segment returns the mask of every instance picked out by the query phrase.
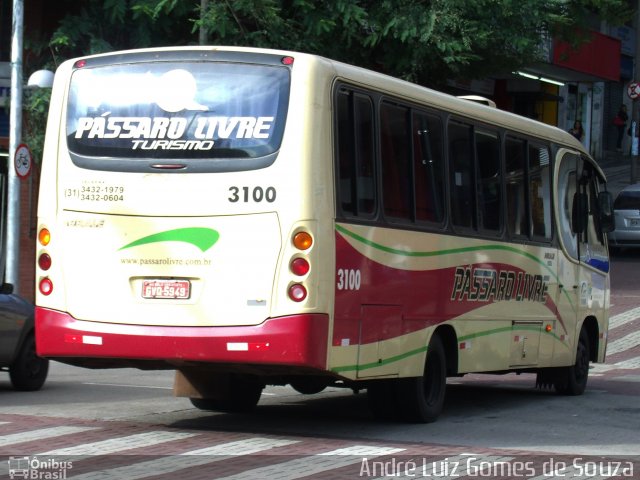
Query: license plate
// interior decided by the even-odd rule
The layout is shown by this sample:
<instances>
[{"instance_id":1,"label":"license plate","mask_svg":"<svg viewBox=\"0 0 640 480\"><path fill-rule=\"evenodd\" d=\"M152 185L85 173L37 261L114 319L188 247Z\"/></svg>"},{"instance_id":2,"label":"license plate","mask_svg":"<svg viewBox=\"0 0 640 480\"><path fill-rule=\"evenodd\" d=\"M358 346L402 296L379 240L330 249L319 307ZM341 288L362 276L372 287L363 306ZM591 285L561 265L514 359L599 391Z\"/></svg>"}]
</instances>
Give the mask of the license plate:
<instances>
[{"instance_id":1,"label":"license plate","mask_svg":"<svg viewBox=\"0 0 640 480\"><path fill-rule=\"evenodd\" d=\"M142 297L149 299L188 299L190 296L190 281L186 280L167 280L160 279L156 280L144 280L142 286Z\"/></svg>"}]
</instances>

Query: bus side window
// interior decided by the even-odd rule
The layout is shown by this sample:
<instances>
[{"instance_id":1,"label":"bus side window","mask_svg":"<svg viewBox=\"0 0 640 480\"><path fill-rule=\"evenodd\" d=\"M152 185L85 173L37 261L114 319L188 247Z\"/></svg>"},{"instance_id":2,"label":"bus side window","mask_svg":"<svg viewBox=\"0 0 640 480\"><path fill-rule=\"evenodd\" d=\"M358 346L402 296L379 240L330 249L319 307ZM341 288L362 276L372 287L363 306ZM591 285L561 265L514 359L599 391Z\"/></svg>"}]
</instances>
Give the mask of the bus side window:
<instances>
[{"instance_id":1,"label":"bus side window","mask_svg":"<svg viewBox=\"0 0 640 480\"><path fill-rule=\"evenodd\" d=\"M480 216L480 227L484 230L499 233L502 228L502 181L500 157L500 145L498 137L496 133L484 132L477 132L475 137L478 174L478 208Z\"/></svg>"},{"instance_id":2,"label":"bus side window","mask_svg":"<svg viewBox=\"0 0 640 480\"><path fill-rule=\"evenodd\" d=\"M506 184L507 225L511 235L515 237L523 237L528 238L529 234L529 218L527 206L525 166L526 152L526 144L524 140L507 137L505 144Z\"/></svg>"},{"instance_id":3,"label":"bus side window","mask_svg":"<svg viewBox=\"0 0 640 480\"><path fill-rule=\"evenodd\" d=\"M437 223L442 223L444 219L444 175L443 152L443 136L442 125L438 116L417 112L413 113L414 176L416 215L416 220Z\"/></svg>"},{"instance_id":4,"label":"bus side window","mask_svg":"<svg viewBox=\"0 0 640 480\"><path fill-rule=\"evenodd\" d=\"M375 212L375 163L373 109L371 100L368 96L343 89L338 93L336 101L337 123L336 127L337 135L338 203L342 212L347 215L371 218Z\"/></svg>"},{"instance_id":5,"label":"bus side window","mask_svg":"<svg viewBox=\"0 0 640 480\"><path fill-rule=\"evenodd\" d=\"M411 131L409 120L409 108L385 102L380 106L380 132L383 193L384 214L389 217L412 221L412 204L413 190L411 185L410 142L408 135Z\"/></svg>"},{"instance_id":6,"label":"bus side window","mask_svg":"<svg viewBox=\"0 0 640 480\"><path fill-rule=\"evenodd\" d=\"M588 173L584 187L584 195L587 200L585 233L584 246L581 245L580 254L581 260L593 267L606 272L609 270L609 266L607 249L605 245L604 234L600 221L601 217L600 208L600 204L598 198L600 184L598 175L588 160L584 160L585 167L583 171Z\"/></svg>"},{"instance_id":7,"label":"bus side window","mask_svg":"<svg viewBox=\"0 0 640 480\"><path fill-rule=\"evenodd\" d=\"M529 203L531 207L532 231L533 237L542 238L546 240L551 239L551 226L552 222L550 202L543 200L551 197L550 190L550 157L548 148L529 145Z\"/></svg>"},{"instance_id":8,"label":"bus side window","mask_svg":"<svg viewBox=\"0 0 640 480\"><path fill-rule=\"evenodd\" d=\"M476 228L475 182L474 161L472 145L472 126L451 122L449 126L449 153L451 169L450 177L451 193L451 218L454 226L472 229Z\"/></svg>"},{"instance_id":9,"label":"bus side window","mask_svg":"<svg viewBox=\"0 0 640 480\"><path fill-rule=\"evenodd\" d=\"M566 154L560 160L557 183L558 193L557 191L559 218L559 232L568 255L575 259L578 259L578 241L577 236L572 230L573 208L573 200L577 190L577 156L570 154Z\"/></svg>"}]
</instances>

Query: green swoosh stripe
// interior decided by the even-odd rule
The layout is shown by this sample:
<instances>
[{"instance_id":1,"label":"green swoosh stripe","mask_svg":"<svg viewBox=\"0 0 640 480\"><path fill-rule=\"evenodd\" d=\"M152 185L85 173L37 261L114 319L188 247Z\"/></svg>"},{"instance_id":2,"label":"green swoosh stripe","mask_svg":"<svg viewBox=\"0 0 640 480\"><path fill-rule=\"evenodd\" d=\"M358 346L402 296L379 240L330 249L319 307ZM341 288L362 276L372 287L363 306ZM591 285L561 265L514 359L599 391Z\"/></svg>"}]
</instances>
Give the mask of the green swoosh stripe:
<instances>
[{"instance_id":1,"label":"green swoosh stripe","mask_svg":"<svg viewBox=\"0 0 640 480\"><path fill-rule=\"evenodd\" d=\"M422 347L417 349L394 356L387 359L381 359L380 361L367 364L363 364L346 366L340 366L332 368L331 371L338 373L348 371L354 371L352 370L361 371L378 367L396 362L404 359L427 351L428 347Z\"/></svg>"},{"instance_id":2,"label":"green swoosh stripe","mask_svg":"<svg viewBox=\"0 0 640 480\"><path fill-rule=\"evenodd\" d=\"M340 225L336 225L336 230L360 242L383 252L409 257L431 257L476 251L497 250L502 250L507 251L521 255L541 265L556 279L558 278L556 273L545 263L535 256L520 249L511 246L495 244L482 245L469 247L464 247L431 251L414 251L402 250L380 244L365 238L347 229Z\"/></svg>"},{"instance_id":3,"label":"green swoosh stripe","mask_svg":"<svg viewBox=\"0 0 640 480\"><path fill-rule=\"evenodd\" d=\"M195 246L204 252L213 246L219 240L219 233L215 230L209 228L197 227L189 227L170 230L150 235L136 240L120 248L119 251L137 246L153 243L171 241L175 241L189 243Z\"/></svg>"},{"instance_id":4,"label":"green swoosh stripe","mask_svg":"<svg viewBox=\"0 0 640 480\"><path fill-rule=\"evenodd\" d=\"M404 359L427 351L428 347L424 347L413 350L385 359L381 359L380 361L363 364L340 366L333 367L331 371L338 373L350 371L362 371L386 365L400 361ZM509 331L512 331L512 327L503 327L494 329L482 331L464 336L458 337L458 343L479 337L492 335ZM564 347L569 349L569 346L564 342L560 340L559 336L552 332L540 331L540 328L519 328L539 332L543 335L548 335L558 342Z\"/></svg>"}]
</instances>

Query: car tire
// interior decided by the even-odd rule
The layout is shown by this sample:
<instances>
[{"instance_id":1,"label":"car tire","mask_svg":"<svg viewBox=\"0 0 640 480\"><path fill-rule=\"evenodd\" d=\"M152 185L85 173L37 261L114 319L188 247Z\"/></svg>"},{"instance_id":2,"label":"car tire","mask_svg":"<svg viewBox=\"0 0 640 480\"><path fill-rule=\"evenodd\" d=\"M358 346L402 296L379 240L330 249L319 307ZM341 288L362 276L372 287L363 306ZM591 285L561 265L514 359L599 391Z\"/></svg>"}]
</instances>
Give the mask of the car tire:
<instances>
[{"instance_id":1,"label":"car tire","mask_svg":"<svg viewBox=\"0 0 640 480\"><path fill-rule=\"evenodd\" d=\"M16 390L25 391L35 391L40 389L44 384L48 374L49 360L37 356L34 336L31 334L26 337L16 358L9 368L10 379L13 386Z\"/></svg>"}]
</instances>

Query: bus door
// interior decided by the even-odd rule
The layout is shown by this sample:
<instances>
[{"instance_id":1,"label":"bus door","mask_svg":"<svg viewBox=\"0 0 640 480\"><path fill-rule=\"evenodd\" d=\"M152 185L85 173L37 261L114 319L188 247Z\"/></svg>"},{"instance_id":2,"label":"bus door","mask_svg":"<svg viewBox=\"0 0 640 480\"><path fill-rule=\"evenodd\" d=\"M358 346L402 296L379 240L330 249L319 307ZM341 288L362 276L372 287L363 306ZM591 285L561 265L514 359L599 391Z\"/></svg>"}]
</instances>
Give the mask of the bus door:
<instances>
[{"instance_id":1,"label":"bus door","mask_svg":"<svg viewBox=\"0 0 640 480\"><path fill-rule=\"evenodd\" d=\"M557 303L561 324L560 340L570 347L576 344L579 335L582 321L590 315L600 320L600 333L605 332L607 327L605 310L607 301L609 264L603 229L601 227L598 197L604 182L596 168L589 160L572 153L566 153L562 158L557 169L557 203L560 238L565 255L559 255L558 270L559 282L561 286L558 291Z\"/></svg>"},{"instance_id":2,"label":"bus door","mask_svg":"<svg viewBox=\"0 0 640 480\"><path fill-rule=\"evenodd\" d=\"M579 155L562 149L558 155L555 169L556 195L555 204L560 246L557 265L558 271L558 286L556 300L559 325L556 326L556 334L564 347L554 349L554 359L570 364L572 360L572 345L577 339L571 338L575 333L575 327L580 303L579 252L580 247L576 231L577 205L578 180L581 174L583 162Z\"/></svg>"},{"instance_id":3,"label":"bus door","mask_svg":"<svg viewBox=\"0 0 640 480\"><path fill-rule=\"evenodd\" d=\"M599 197L600 192L604 189L604 180L590 161L583 159L578 182L578 186L580 214L578 240L578 253L581 267L579 271L579 296L578 321L590 316L600 320L599 333L604 334L608 327L608 318L606 312L607 294L609 290L609 262L601 216ZM576 327L575 335L576 341L580 331L580 325ZM605 338L601 334L599 339Z\"/></svg>"}]
</instances>

